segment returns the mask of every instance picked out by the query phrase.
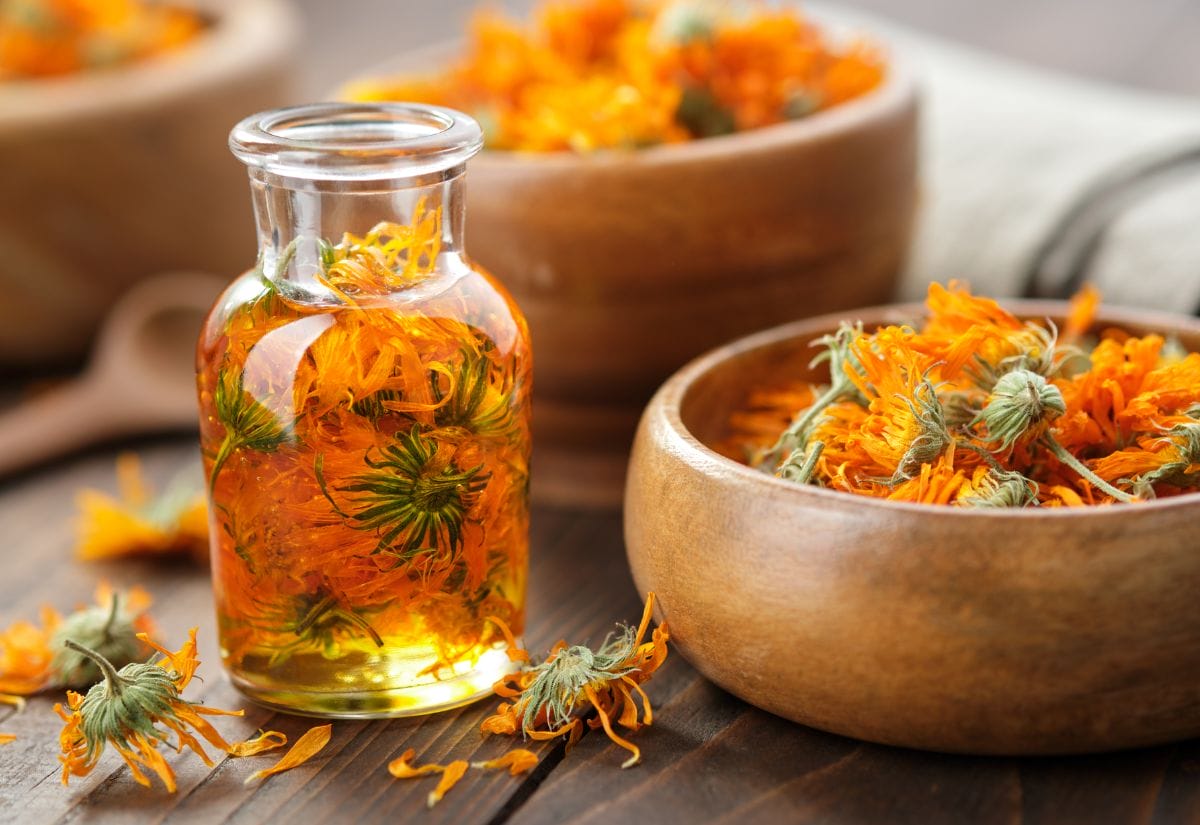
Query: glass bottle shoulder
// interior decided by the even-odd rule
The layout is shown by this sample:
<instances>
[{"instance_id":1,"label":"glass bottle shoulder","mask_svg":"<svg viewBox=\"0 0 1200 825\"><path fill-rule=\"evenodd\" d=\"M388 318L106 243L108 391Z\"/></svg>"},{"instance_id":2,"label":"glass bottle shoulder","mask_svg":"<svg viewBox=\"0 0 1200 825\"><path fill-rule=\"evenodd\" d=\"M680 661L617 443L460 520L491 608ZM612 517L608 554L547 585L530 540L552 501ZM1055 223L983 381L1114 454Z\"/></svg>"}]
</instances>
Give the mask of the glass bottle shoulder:
<instances>
[{"instance_id":1,"label":"glass bottle shoulder","mask_svg":"<svg viewBox=\"0 0 1200 825\"><path fill-rule=\"evenodd\" d=\"M287 282L268 279L257 270L248 271L233 281L216 302L205 323L200 339L199 354L201 365L240 340L244 345L266 338L313 342L328 328L350 325L382 335L411 335L428 339L430 328L444 332L447 337L471 334L503 357L528 357L529 335L526 321L507 291L489 273L463 258L455 255L440 262L438 271L406 288L381 295L347 296L347 301Z\"/></svg>"}]
</instances>

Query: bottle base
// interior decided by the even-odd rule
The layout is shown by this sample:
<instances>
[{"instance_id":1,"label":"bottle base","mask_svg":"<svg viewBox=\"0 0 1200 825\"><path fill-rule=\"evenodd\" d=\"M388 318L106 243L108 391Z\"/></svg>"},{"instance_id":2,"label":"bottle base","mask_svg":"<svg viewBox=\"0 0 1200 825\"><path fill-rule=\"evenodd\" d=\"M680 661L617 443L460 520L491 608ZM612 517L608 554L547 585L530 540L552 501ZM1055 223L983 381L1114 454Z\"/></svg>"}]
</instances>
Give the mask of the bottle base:
<instances>
[{"instance_id":1,"label":"bottle base","mask_svg":"<svg viewBox=\"0 0 1200 825\"><path fill-rule=\"evenodd\" d=\"M492 649L483 654L473 669L443 680L405 687L363 690L341 690L319 691L291 688L280 684L266 685L250 681L233 672L229 673L232 684L250 700L265 707L295 715L332 719L376 719L426 715L467 705L491 695L494 682L515 671L516 667L503 650Z\"/></svg>"}]
</instances>

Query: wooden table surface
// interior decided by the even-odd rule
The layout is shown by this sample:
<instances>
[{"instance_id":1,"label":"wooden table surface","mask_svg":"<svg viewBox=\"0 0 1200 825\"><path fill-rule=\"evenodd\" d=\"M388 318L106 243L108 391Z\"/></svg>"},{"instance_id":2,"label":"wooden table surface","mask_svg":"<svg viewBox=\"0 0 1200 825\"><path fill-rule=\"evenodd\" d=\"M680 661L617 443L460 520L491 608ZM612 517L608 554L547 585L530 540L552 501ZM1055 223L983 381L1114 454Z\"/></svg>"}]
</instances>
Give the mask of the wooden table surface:
<instances>
[{"instance_id":1,"label":"wooden table surface","mask_svg":"<svg viewBox=\"0 0 1200 825\"><path fill-rule=\"evenodd\" d=\"M435 780L393 780L385 765L407 748L415 748L419 761L491 758L514 746L512 739L480 736L478 727L491 701L431 717L380 722L336 722L332 742L309 764L246 789L242 778L275 757L221 761L210 770L191 754L169 756L179 776L178 793L141 788L115 753L107 752L92 776L61 786L56 758L59 723L51 710L55 696L36 697L21 714L0 709L0 731L18 734L17 742L0 749L0 823L333 823L738 823L1131 823L1200 823L1200 741L1135 752L1057 759L974 758L907 751L857 742L782 721L743 703L706 682L675 652L647 689L655 705L654 725L637 735L645 761L631 770L620 770L625 753L592 732L567 756L558 743L535 746L542 762L524 777L474 770L432 811L423 802ZM167 641L177 645L190 625L200 625L203 681L189 689L190 697L223 708L246 707L246 718L216 720L227 736L248 736L261 725L297 737L311 722L254 707L241 699L221 672L216 655L208 571L186 564L121 563L85 564L72 560L73 497L82 486L113 490L115 450L101 450L0 485L0 550L6 557L0 582L0 622L33 615L43 602L65 608L87 599L100 577L119 585L144 584L157 600L152 611ZM618 514L541 509L534 512L529 634L530 649L540 652L561 635L573 641L598 640L619 620L636 621L640 603L626 569ZM168 439L139 447L149 474L159 483L199 462L191 439Z\"/></svg>"}]
</instances>

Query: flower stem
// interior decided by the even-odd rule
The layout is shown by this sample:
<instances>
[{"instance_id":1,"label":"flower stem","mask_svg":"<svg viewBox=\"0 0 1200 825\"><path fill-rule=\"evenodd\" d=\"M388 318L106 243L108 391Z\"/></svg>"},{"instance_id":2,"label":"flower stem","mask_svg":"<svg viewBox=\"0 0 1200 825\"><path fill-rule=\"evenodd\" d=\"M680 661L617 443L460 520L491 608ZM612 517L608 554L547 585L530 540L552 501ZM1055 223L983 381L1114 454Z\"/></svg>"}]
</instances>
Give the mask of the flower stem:
<instances>
[{"instance_id":1,"label":"flower stem","mask_svg":"<svg viewBox=\"0 0 1200 825\"><path fill-rule=\"evenodd\" d=\"M112 595L110 611L102 631L104 641L106 644L112 641L112 628L117 618L119 605L119 597L118 593L114 591Z\"/></svg>"},{"instance_id":2,"label":"flower stem","mask_svg":"<svg viewBox=\"0 0 1200 825\"><path fill-rule=\"evenodd\" d=\"M214 459L209 481L209 491L210 499L214 498L216 484L219 475L224 465L236 447L232 434L227 433L219 448L218 452Z\"/></svg>"},{"instance_id":3,"label":"flower stem","mask_svg":"<svg viewBox=\"0 0 1200 825\"><path fill-rule=\"evenodd\" d=\"M123 691L124 681L110 661L100 654L70 639L66 639L63 644L69 648L92 660L99 668L104 675L108 690L117 696Z\"/></svg>"},{"instance_id":4,"label":"flower stem","mask_svg":"<svg viewBox=\"0 0 1200 825\"><path fill-rule=\"evenodd\" d=\"M818 440L813 442L807 454L803 456L803 463L796 467L795 459L800 457L801 447L794 450L780 467L778 475L783 478L802 484L809 484L825 445L823 441Z\"/></svg>"},{"instance_id":5,"label":"flower stem","mask_svg":"<svg viewBox=\"0 0 1200 825\"><path fill-rule=\"evenodd\" d=\"M805 448L806 444L804 434L818 416L846 392L845 382L835 382L802 413L792 423L779 437L777 441L763 457L759 465L767 473L773 472L777 463L788 448L789 441L795 441L792 450Z\"/></svg>"},{"instance_id":6,"label":"flower stem","mask_svg":"<svg viewBox=\"0 0 1200 825\"><path fill-rule=\"evenodd\" d=\"M1117 500L1126 503L1134 503L1137 499L1122 491L1100 478L1055 440L1052 434L1047 431L1044 437L1044 441L1057 458L1098 489Z\"/></svg>"}]
</instances>

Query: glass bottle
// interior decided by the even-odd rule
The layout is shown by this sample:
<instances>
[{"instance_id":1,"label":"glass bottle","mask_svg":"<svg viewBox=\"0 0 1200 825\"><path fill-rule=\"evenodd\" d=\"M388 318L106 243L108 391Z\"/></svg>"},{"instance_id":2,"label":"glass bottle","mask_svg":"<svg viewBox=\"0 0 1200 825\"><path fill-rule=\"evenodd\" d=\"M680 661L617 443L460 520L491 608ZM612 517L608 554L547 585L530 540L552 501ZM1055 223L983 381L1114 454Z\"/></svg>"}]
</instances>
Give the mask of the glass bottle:
<instances>
[{"instance_id":1,"label":"glass bottle","mask_svg":"<svg viewBox=\"0 0 1200 825\"><path fill-rule=\"evenodd\" d=\"M428 105L318 104L257 114L235 126L230 149L248 166L258 231L258 263L220 296L203 329L198 351L201 442L209 485L212 564L222 658L237 688L261 703L293 712L333 717L380 717L431 712L475 700L509 669L504 632L522 633L527 578L530 352L526 322L503 288L465 257L463 192L466 162L481 148L481 128L464 114Z\"/></svg>"}]
</instances>

